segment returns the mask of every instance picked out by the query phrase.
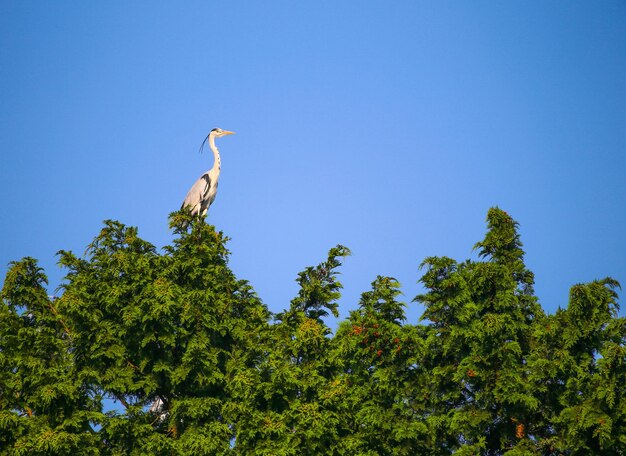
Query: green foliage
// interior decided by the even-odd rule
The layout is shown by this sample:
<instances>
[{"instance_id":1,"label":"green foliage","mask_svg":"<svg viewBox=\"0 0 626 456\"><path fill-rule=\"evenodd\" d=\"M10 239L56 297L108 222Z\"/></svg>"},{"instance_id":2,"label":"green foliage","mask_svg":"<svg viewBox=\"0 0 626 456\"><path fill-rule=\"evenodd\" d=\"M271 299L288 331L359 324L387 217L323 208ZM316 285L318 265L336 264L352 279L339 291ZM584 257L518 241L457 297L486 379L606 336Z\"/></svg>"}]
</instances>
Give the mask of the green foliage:
<instances>
[{"instance_id":1,"label":"green foliage","mask_svg":"<svg viewBox=\"0 0 626 456\"><path fill-rule=\"evenodd\" d=\"M174 241L160 251L139 237L136 228L108 220L82 257L60 250L59 262L67 272L59 299L46 295L47 278L32 257L11 264L0 295L0 454L89 455L179 454L352 455L573 455L626 453L626 319L618 317L617 282L609 278L572 286L568 307L546 316L533 293L534 276L526 267L517 223L505 212L495 207L488 211L486 237L475 245L480 259L460 262L444 257L429 257L422 262L424 292L413 300L424 305L422 323L407 323L398 280L378 275L334 335L324 318L337 315L340 295L339 268L351 251L340 245L331 249L326 260L297 274L298 291L288 308L272 317L247 281L238 279L228 267L227 237L183 210L169 216Z\"/></svg>"},{"instance_id":2,"label":"green foliage","mask_svg":"<svg viewBox=\"0 0 626 456\"><path fill-rule=\"evenodd\" d=\"M423 317L433 322L427 342L427 354L425 361L432 374L429 389L433 391L435 399L431 404L432 416L449 435L442 437L464 452L494 454L503 449L512 449L520 444L528 446L525 441L533 425L531 418L539 406L533 386L529 381L528 359L533 345L533 325L539 324L545 317L532 294L533 275L524 268L521 243L516 232L516 223L503 211L491 209L488 215L488 232L484 240L476 245L482 258L487 258L486 262L467 261L459 264L449 258L427 258L423 264L427 271L421 280L429 292L415 298L427 306Z\"/></svg>"},{"instance_id":3,"label":"green foliage","mask_svg":"<svg viewBox=\"0 0 626 456\"><path fill-rule=\"evenodd\" d=\"M347 248L340 245L330 250L327 260L315 267L308 267L298 274L299 293L291 302L290 308L276 316L277 323L272 326L266 340L267 356L260 366L260 377L258 382L250 387L249 415L241 423L235 449L242 454L324 454L337 438L338 416L332 405L333 392L337 385L333 383L336 364L330 355L331 343L330 330L321 317L328 316L328 311L337 316L337 300L340 296L341 283L337 279L341 259L351 254Z\"/></svg>"}]
</instances>

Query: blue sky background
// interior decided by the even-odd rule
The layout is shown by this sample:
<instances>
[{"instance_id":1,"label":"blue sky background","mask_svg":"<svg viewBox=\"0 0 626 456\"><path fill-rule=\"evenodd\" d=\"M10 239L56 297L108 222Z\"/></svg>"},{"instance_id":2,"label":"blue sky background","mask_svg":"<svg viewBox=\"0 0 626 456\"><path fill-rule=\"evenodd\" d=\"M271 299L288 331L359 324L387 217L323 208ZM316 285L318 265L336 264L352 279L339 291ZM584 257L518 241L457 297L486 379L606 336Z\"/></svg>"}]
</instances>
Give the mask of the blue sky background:
<instances>
[{"instance_id":1,"label":"blue sky background","mask_svg":"<svg viewBox=\"0 0 626 456\"><path fill-rule=\"evenodd\" d=\"M626 5L623 1L587 2L389 2L337 1L189 2L54 2L1 0L0 5L0 193L1 200L0 275L4 277L8 262L28 255L39 259L55 289L65 273L56 264L55 251L66 248L81 254L108 218L139 227L140 236L160 247L171 242L166 215L178 209L191 183L213 164L211 155L197 153L207 131L218 126L238 133L218 141L223 165L219 191L208 220L231 237L231 266L238 276L249 280L272 312L284 309L298 290L294 280L299 271L324 259L329 248L341 242L354 252L342 268L345 291L339 307L344 319L378 273L399 279L407 302L420 292L418 264L428 255L473 258L472 246L484 236L486 211L496 204L519 221L528 267L536 273L536 292L548 313L566 304L570 285L611 275L626 286ZM416 322L422 311L418 304L409 304L409 322Z\"/></svg>"}]
</instances>

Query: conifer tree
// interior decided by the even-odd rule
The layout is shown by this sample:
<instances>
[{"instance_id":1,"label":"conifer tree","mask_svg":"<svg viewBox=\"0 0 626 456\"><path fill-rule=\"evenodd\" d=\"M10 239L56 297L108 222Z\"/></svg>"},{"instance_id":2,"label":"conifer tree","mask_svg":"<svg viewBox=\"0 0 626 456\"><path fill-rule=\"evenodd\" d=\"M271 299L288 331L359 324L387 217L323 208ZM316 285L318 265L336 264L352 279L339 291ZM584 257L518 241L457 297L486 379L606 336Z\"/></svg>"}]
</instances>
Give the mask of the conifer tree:
<instances>
[{"instance_id":1,"label":"conifer tree","mask_svg":"<svg viewBox=\"0 0 626 456\"><path fill-rule=\"evenodd\" d=\"M227 266L226 238L202 221L192 222L186 213L172 216L172 228L179 237L160 255L152 245L138 238L136 229L109 220L87 250L86 258L79 258L70 252L60 251L60 263L68 269L62 296L53 303L48 301L41 283L44 279L29 259L15 265L6 282L2 297L10 304L2 309L9 317L2 334L23 334L24 341L15 344L24 360L23 344L40 338L43 345L34 349L40 358L27 364L47 364L27 373L32 379L43 369L52 372L42 379L34 403L55 405L50 426L65 418L71 412L62 410L78 400L82 414L71 416L73 427L90 429L99 428L90 451L88 441L74 429L73 439L80 442L80 448L88 452L110 454L222 454L230 452L236 429L236 420L241 412L242 387L253 377L262 354L257 343L270 315L247 283L236 278ZM15 358L7 359L9 341L3 335L3 366L15 371ZM16 379L10 381L17 395L31 402L23 382ZM28 438L36 442L31 447L43 446L47 436L31 432ZM121 409L102 413L105 398L114 400ZM36 417L46 412L24 402L23 411ZM20 409L10 404L8 419L19 424L14 412ZM64 454L62 445L57 446L45 454ZM36 339L18 329L19 325L26 326ZM20 434L14 430L9 438L15 441ZM57 431L53 437L58 440L65 436ZM2 398L9 391L3 384ZM57 367L66 357L68 362Z\"/></svg>"},{"instance_id":2,"label":"conifer tree","mask_svg":"<svg viewBox=\"0 0 626 456\"><path fill-rule=\"evenodd\" d=\"M183 210L170 215L174 241L161 251L139 237L137 229L109 220L81 258L68 251L59 251L59 262L68 271L57 299L46 294L47 277L32 257L10 264L0 295L0 455L264 454L269 455L552 455L626 455L626 319L618 317L618 283L610 277L571 287L568 306L546 316L533 292L534 275L526 267L517 223L506 212L494 207L488 211L486 236L475 245L479 259L460 262L444 257L429 257L422 263L424 292L414 299L426 306L420 325L407 322L398 281L379 275L333 335L325 317L338 317L339 269L349 250L341 245L331 249L326 260L297 274L298 294L274 319L246 281L237 279L228 266L227 237Z\"/></svg>"},{"instance_id":3,"label":"conifer tree","mask_svg":"<svg viewBox=\"0 0 626 456\"><path fill-rule=\"evenodd\" d=\"M330 448L337 438L338 419L335 410L328 406L336 386L332 383L336 367L329 354L331 330L322 319L330 314L338 317L337 302L342 286L337 277L343 258L351 253L346 247L339 245L329 251L327 260L314 267L308 267L298 274L299 291L288 309L276 315L276 323L272 325L267 340L267 356L261 368L260 383L250 388L254 411L242 424L242 431L238 436L237 451L244 454L289 455L306 455L329 454Z\"/></svg>"},{"instance_id":4,"label":"conifer tree","mask_svg":"<svg viewBox=\"0 0 626 456\"><path fill-rule=\"evenodd\" d=\"M341 413L342 438L335 447L337 454L402 455L425 454L435 454L425 421L421 389L416 388L423 379L423 372L420 368L423 344L419 328L408 325L401 326L405 319L404 304L396 299L400 294L399 283L394 278L379 276L372 283L372 290L362 294L358 309L351 312L349 319L341 324L336 334L334 355L343 370L334 382L340 391L340 399L337 406Z\"/></svg>"},{"instance_id":5,"label":"conifer tree","mask_svg":"<svg viewBox=\"0 0 626 456\"><path fill-rule=\"evenodd\" d=\"M52 454L95 454L99 439L92 426L99 416L98 395L81 379L73 365L73 335L60 315L57 307L58 301L47 296L45 288L47 278L34 259L28 257L18 262L13 262L6 276L1 294L2 304L0 308L0 453L45 455Z\"/></svg>"},{"instance_id":6,"label":"conifer tree","mask_svg":"<svg viewBox=\"0 0 626 456\"><path fill-rule=\"evenodd\" d=\"M569 306L565 310L559 309L545 327L544 343L540 344L543 356L540 361L534 363L534 374L541 386L542 400L549 405L544 411L544 416L549 418L549 430L543 438L544 446L552 451L559 451L572 455L595 454L618 455L626 453L626 402L624 398L626 391L626 319L617 317L618 306L615 288L620 285L612 279L607 278L571 287Z\"/></svg>"},{"instance_id":7,"label":"conifer tree","mask_svg":"<svg viewBox=\"0 0 626 456\"><path fill-rule=\"evenodd\" d=\"M429 421L435 430L442 447L460 454L499 454L504 449L528 454L535 451L533 442L529 440L530 415L540 406L528 380L527 360L533 343L532 325L545 317L532 293L533 274L525 268L516 222L502 210L494 208L487 213L488 231L484 240L476 245L480 256L487 261L467 261L460 264L448 258L427 258L423 264L427 270L421 280L428 291L415 299L427 306L423 318L431 322L426 348L425 366L431 373L431 383L427 388L433 392L428 405L431 410Z\"/></svg>"}]
</instances>

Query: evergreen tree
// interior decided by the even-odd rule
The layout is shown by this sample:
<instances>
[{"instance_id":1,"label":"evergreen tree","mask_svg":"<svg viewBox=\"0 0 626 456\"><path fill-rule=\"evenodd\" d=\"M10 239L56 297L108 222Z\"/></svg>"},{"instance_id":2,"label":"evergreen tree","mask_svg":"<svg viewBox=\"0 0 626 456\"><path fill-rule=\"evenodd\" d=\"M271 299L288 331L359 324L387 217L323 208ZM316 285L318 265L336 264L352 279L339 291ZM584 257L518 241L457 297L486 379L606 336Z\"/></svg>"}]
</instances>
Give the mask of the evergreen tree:
<instances>
[{"instance_id":1,"label":"evergreen tree","mask_svg":"<svg viewBox=\"0 0 626 456\"><path fill-rule=\"evenodd\" d=\"M585 284L578 284L571 288L569 305L566 310L559 309L545 328L545 343L540 345L544 355L541 363L537 363L534 374L544 387L543 401L551 407L543 412L550 417L551 431L544 441L550 450L574 455L595 454L618 455L626 453L626 402L624 398L626 381L626 319L617 317L617 282L609 278Z\"/></svg>"},{"instance_id":2,"label":"evergreen tree","mask_svg":"<svg viewBox=\"0 0 626 456\"><path fill-rule=\"evenodd\" d=\"M73 364L73 335L58 311L58 300L48 298L45 288L48 279L32 257L11 264L0 295L4 305L0 306L0 452L18 455L27 454L95 454L99 439L92 425L100 417L98 395L82 379Z\"/></svg>"},{"instance_id":3,"label":"evergreen tree","mask_svg":"<svg viewBox=\"0 0 626 456\"><path fill-rule=\"evenodd\" d=\"M335 340L334 356L342 368L341 374L334 381L340 391L337 407L341 412L342 438L335 447L337 454L392 455L436 454L425 422L422 395L424 389L417 387L424 380L421 365L423 342L421 328L401 325L405 319L404 304L396 299L400 295L399 284L394 278L378 276L372 284L372 290L362 294L358 310L351 312L348 320L340 325Z\"/></svg>"},{"instance_id":4,"label":"evergreen tree","mask_svg":"<svg viewBox=\"0 0 626 456\"><path fill-rule=\"evenodd\" d=\"M111 454L222 454L230 452L241 410L242 387L254 376L262 354L258 343L270 315L247 283L236 279L227 266L226 238L202 221L191 223L187 214L174 214L171 225L178 237L161 256L151 244L139 239L136 229L109 220L87 250L87 258L79 258L70 252L60 251L60 263L68 269L62 296L52 304L47 299L41 283L44 279L29 258L15 265L5 283L3 298L10 304L2 309L11 318L4 320L2 353L4 370L41 381L32 393L24 388L24 380L16 379L9 382L24 405L18 409L13 403L2 407L10 432L6 442L16 441L20 434L15 412L36 418L48 410L54 413L47 417L52 427L65 418L82 431L99 427L88 452ZM66 454L69 443L48 443L47 454ZM104 399L114 399L122 409L102 413ZM87 452L89 442L73 428L77 447ZM32 361L25 356L24 343L38 343L33 349L38 358ZM45 434L30 432L33 448L44 445ZM66 417L72 410L63 411L76 401L80 415ZM38 371L20 371L21 364L32 365ZM5 338L5 334L23 338L19 343ZM2 398L10 393L3 383ZM20 330L19 325L26 327L33 336ZM48 407L39 411L32 403ZM18 353L14 354L4 346L14 347ZM79 396L71 401L62 395ZM149 411L150 405L157 405L157 410Z\"/></svg>"},{"instance_id":5,"label":"evergreen tree","mask_svg":"<svg viewBox=\"0 0 626 456\"><path fill-rule=\"evenodd\" d=\"M476 245L480 256L487 261L468 261L458 263L448 258L427 258L422 265L428 270L421 279L428 292L415 298L427 306L423 318L431 322L426 347L425 365L431 374L430 379L429 421L441 443L441 447L457 454L501 454L504 449L511 454L530 454L537 450L528 432L533 432L529 418L539 406L529 379L527 364L533 342L533 325L545 317L532 293L533 275L525 267L516 222L504 211L494 208L487 213L488 231L484 240Z\"/></svg>"},{"instance_id":6,"label":"evergreen tree","mask_svg":"<svg viewBox=\"0 0 626 456\"><path fill-rule=\"evenodd\" d=\"M329 354L331 342L330 329L322 319L331 313L337 318L337 302L342 286L337 277L341 260L351 253L346 247L339 245L329 251L327 260L314 267L308 267L298 274L297 282L300 287L298 294L291 302L290 308L276 315L276 321L266 339L267 356L260 370L260 382L251 388L252 412L244 421L237 442L237 451L243 454L292 455L307 455L328 454L332 445L338 439L338 419L336 411L329 404L338 387L333 381L336 367Z\"/></svg>"},{"instance_id":7,"label":"evergreen tree","mask_svg":"<svg viewBox=\"0 0 626 456\"><path fill-rule=\"evenodd\" d=\"M46 295L47 277L32 257L11 263L0 296L0 455L264 454L269 455L552 455L626 455L626 319L618 317L618 282L609 278L572 286L568 307L546 316L533 293L534 276L526 267L517 223L504 211L493 207L487 214L487 235L475 246L479 259L460 262L444 257L429 257L422 263L424 292L414 299L425 306L421 324L407 324L398 281L378 275L334 335L324 318L337 315L340 295L339 267L350 251L341 245L331 249L326 260L297 274L299 292L286 310L273 317L246 281L237 279L228 266L227 237L185 211L170 215L174 241L161 251L139 237L137 229L109 220L81 258L68 251L59 252L59 263L68 270L58 299Z\"/></svg>"}]
</instances>

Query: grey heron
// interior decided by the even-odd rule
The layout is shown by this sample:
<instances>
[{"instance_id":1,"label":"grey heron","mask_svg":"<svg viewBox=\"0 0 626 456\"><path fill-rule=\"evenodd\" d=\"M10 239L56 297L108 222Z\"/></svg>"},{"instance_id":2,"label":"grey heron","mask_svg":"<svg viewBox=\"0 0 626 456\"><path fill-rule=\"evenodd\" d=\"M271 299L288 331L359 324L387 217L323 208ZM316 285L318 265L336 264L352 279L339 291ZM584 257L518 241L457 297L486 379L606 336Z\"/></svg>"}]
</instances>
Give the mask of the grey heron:
<instances>
[{"instance_id":1,"label":"grey heron","mask_svg":"<svg viewBox=\"0 0 626 456\"><path fill-rule=\"evenodd\" d=\"M188 192L184 200L181 209L189 206L192 215L206 216L209 208L216 196L221 166L220 154L215 144L215 139L224 136L234 134L234 132L223 130L219 128L215 128L207 135L202 144L201 149L208 140L211 149L214 155L214 163L212 168L204 173L192 186Z\"/></svg>"}]
</instances>

